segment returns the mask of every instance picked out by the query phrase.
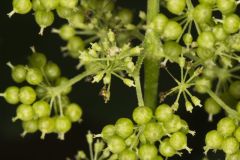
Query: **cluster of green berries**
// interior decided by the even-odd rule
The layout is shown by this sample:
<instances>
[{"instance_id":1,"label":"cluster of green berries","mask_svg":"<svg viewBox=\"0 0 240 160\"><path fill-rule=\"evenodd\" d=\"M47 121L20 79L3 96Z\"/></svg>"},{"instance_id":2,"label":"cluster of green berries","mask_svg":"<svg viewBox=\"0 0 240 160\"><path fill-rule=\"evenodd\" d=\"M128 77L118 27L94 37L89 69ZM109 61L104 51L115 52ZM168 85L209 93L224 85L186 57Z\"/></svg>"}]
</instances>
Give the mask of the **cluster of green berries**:
<instances>
[{"instance_id":1,"label":"cluster of green berries","mask_svg":"<svg viewBox=\"0 0 240 160\"><path fill-rule=\"evenodd\" d=\"M240 142L240 128L238 123L239 122L234 119L230 117L223 117L217 124L217 128L216 130L212 130L207 133L205 139L206 146L204 147L205 153L206 155L209 150L214 150L214 151L218 150L222 150L226 155L226 160L235 160L240 159L240 152L239 148ZM240 107L239 105L238 108Z\"/></svg>"},{"instance_id":2,"label":"cluster of green berries","mask_svg":"<svg viewBox=\"0 0 240 160\"><path fill-rule=\"evenodd\" d=\"M138 27L132 24L133 14L129 9L124 8L117 10L113 10L114 4L112 1L105 0L101 0L94 3L98 3L99 6L92 6L88 4L91 2L85 2L83 1L79 7L82 12L77 14L73 17L62 17L68 19L68 24L64 24L58 29L53 29L52 32L57 34L65 41L67 41L67 45L61 48L65 53L73 58L77 58L80 56L80 52L84 50L86 46L88 46L93 42L99 41L103 40L109 29L113 29L119 35L115 38L118 44L125 44L125 42L130 40L133 35L129 34L135 29L141 28L141 23ZM84 41L82 37L87 37ZM100 6L104 7L99 10ZM87 15L91 13L93 15Z\"/></svg>"},{"instance_id":3,"label":"cluster of green berries","mask_svg":"<svg viewBox=\"0 0 240 160\"><path fill-rule=\"evenodd\" d=\"M237 6L239 2L235 0L199 0L197 4L190 0L167 0L160 4L162 4L173 16L173 18L169 18L163 13L158 14L147 27L157 34L162 41L162 50L159 52L164 59L161 64L170 74L174 79L178 86L174 87L170 91L160 95L163 101L168 95L178 92L177 97L173 105L174 110L177 110L179 104L180 96L184 97L186 109L191 112L193 107L191 103L188 99L189 96L193 103L192 97L194 97L188 89L194 86L194 91L203 94L208 93L209 90L213 90L218 96L225 97L227 95L233 97L233 101L238 100L238 94L239 68L237 64L240 62L240 57L238 53L240 50L240 36L239 32L240 26L240 18L237 12ZM178 63L181 69L181 80L177 80L165 67L168 61ZM211 116L220 112L220 106L210 100L207 103L206 111L210 114L210 119L211 121ZM215 104L213 108L209 107L208 103ZM214 18L219 16L220 13L222 19ZM197 30L198 36L193 36ZM195 25L196 31L192 30ZM202 71L197 74L196 70Z\"/></svg>"},{"instance_id":4,"label":"cluster of green berries","mask_svg":"<svg viewBox=\"0 0 240 160\"><path fill-rule=\"evenodd\" d=\"M134 160L138 159L145 160L163 160L162 156L166 158L172 157L175 155L181 155L180 151L184 150L184 149L191 153L191 149L187 145L187 134L190 133L194 135L195 133L194 131L190 131L187 122L182 119L177 115L173 111L171 107L166 104L160 104L156 109L154 113L149 107L143 106L135 108L132 115L133 121L128 118L122 118L118 119L114 125L110 124L105 126L102 130L101 134L96 136L100 136L105 142L108 146L103 151L109 151L112 153L111 157L116 157L112 159L127 160Z\"/></svg>"},{"instance_id":5,"label":"cluster of green berries","mask_svg":"<svg viewBox=\"0 0 240 160\"><path fill-rule=\"evenodd\" d=\"M69 80L65 77L61 77L61 71L57 64L47 60L44 54L35 52L29 57L29 64L24 66L25 65L18 65L14 66L10 63L7 64L11 67L11 71L12 78L16 83L25 85L21 87L13 86L8 87L1 95L8 103L14 105L18 105L16 111L16 115L13 119L13 121L20 120L22 121L22 126L24 131L22 135L24 136L28 133L33 133L39 130L42 134L41 138L44 138L45 134L52 133L57 133L60 139L64 139L64 134L70 130L72 122L76 122L81 121L82 114L82 110L80 106L75 103L71 103L67 95L71 90L71 86L66 86Z\"/></svg>"},{"instance_id":6,"label":"cluster of green berries","mask_svg":"<svg viewBox=\"0 0 240 160\"><path fill-rule=\"evenodd\" d=\"M89 44L93 42L100 41L104 38L110 29L114 30L117 35L116 40L119 45L122 45L134 38L142 39L143 37L138 30L143 30L143 24L146 18L145 14L141 11L140 17L142 21L137 25L132 24L133 18L133 12L126 8L115 8L115 2L108 0L54 0L13 0L13 11L8 14L11 16L15 13L21 14L25 14L31 11L31 8L34 12L35 20L41 28L40 33L42 35L45 28L52 25L54 21L54 10L60 18L67 20L67 24L63 25L58 29L53 29L52 32L59 34L62 40L67 41L66 46L62 47L62 51L73 58L77 58L80 56L80 52L84 50Z\"/></svg>"},{"instance_id":7,"label":"cluster of green berries","mask_svg":"<svg viewBox=\"0 0 240 160\"><path fill-rule=\"evenodd\" d=\"M240 19L238 14L234 13L237 5L237 1L233 0L214 0L210 2L209 1L199 0L199 4L197 6L193 6L191 0L166 0L165 6L171 13L179 16L174 19L169 19L168 17L161 13L156 16L152 22L149 27L157 33L164 41L163 47L164 51L164 57L169 60L175 61L180 63L178 59L181 54L185 55L189 58L190 57L186 54L190 54L198 59L204 60L206 62L212 61L215 63L220 56L220 62L227 67L231 67L231 62L228 61L237 60L238 62L240 58L234 53L240 51L240 47L239 42L240 36L238 32L240 28ZM192 35L192 27L194 23L198 31L198 35L195 41ZM217 19L213 17L215 9L221 12L223 19ZM186 44L186 48L179 44L181 37L185 46ZM169 52L169 48L171 49Z\"/></svg>"},{"instance_id":8,"label":"cluster of green berries","mask_svg":"<svg viewBox=\"0 0 240 160\"><path fill-rule=\"evenodd\" d=\"M79 9L80 1L78 0L27 0L13 0L12 4L13 8L13 11L9 13L9 16L11 16L15 13L22 14L26 14L30 12L32 9L34 12L35 20L36 22L41 28L40 34L43 34L43 29L52 25L54 21L54 11L56 11L57 15L62 18L69 20L69 21L72 25L80 28L84 26L84 17L83 12ZM105 0L102 0L102 3L106 3ZM94 2L97 3L97 1Z\"/></svg>"}]
</instances>

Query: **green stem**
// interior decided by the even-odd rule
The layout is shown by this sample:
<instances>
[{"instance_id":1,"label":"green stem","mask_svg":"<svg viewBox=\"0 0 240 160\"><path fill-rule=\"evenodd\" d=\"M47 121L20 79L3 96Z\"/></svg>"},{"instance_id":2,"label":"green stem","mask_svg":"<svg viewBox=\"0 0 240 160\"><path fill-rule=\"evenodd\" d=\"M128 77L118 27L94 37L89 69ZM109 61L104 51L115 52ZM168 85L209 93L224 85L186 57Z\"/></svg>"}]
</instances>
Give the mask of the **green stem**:
<instances>
[{"instance_id":1,"label":"green stem","mask_svg":"<svg viewBox=\"0 0 240 160\"><path fill-rule=\"evenodd\" d=\"M144 106L144 102L143 98L141 85L140 78L140 72L143 61L145 57L145 54L143 53L142 52L138 58L135 69L133 73L133 75L136 87L136 91L138 102L138 106Z\"/></svg>"},{"instance_id":2,"label":"green stem","mask_svg":"<svg viewBox=\"0 0 240 160\"><path fill-rule=\"evenodd\" d=\"M5 95L5 93L0 93L0 97L4 97Z\"/></svg>"},{"instance_id":3,"label":"green stem","mask_svg":"<svg viewBox=\"0 0 240 160\"><path fill-rule=\"evenodd\" d=\"M140 76L138 76L134 77L134 78L136 89L137 96L138 102L138 106L144 106L144 102L143 99L141 85L140 80Z\"/></svg>"},{"instance_id":4,"label":"green stem","mask_svg":"<svg viewBox=\"0 0 240 160\"><path fill-rule=\"evenodd\" d=\"M148 28L146 32L144 43L145 52L146 56L144 60L144 79L145 77L144 84L144 99L145 105L150 107L154 109L157 106L158 89L159 71L161 55L161 42L159 36L153 32L154 31ZM160 0L148 0L147 19L147 25L149 25L152 21L155 16L159 13Z\"/></svg>"},{"instance_id":5,"label":"green stem","mask_svg":"<svg viewBox=\"0 0 240 160\"><path fill-rule=\"evenodd\" d=\"M63 85L56 88L54 88L55 93L60 93L67 88L72 86L83 79L84 78L95 73L96 73L97 69L95 69L99 67L97 67L91 70L88 70L74 77L67 82L69 83L66 83Z\"/></svg>"},{"instance_id":6,"label":"green stem","mask_svg":"<svg viewBox=\"0 0 240 160\"><path fill-rule=\"evenodd\" d=\"M240 120L240 114L226 104L212 91L210 90L208 90L207 93L221 106L229 115L230 116L236 119Z\"/></svg>"}]
</instances>

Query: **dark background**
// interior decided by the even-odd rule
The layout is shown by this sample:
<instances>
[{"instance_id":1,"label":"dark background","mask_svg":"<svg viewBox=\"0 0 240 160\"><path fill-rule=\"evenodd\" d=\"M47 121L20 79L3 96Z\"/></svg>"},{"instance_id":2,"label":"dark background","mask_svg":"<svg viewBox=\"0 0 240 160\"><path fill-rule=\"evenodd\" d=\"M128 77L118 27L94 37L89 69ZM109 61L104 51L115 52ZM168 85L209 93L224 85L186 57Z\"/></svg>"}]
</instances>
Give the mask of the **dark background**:
<instances>
[{"instance_id":1,"label":"dark background","mask_svg":"<svg viewBox=\"0 0 240 160\"><path fill-rule=\"evenodd\" d=\"M83 123L73 125L72 129L66 136L65 141L59 141L55 135L47 135L45 140L39 140L40 133L28 135L24 138L19 137L22 131L20 122L12 123L11 119L15 114L16 106L8 105L1 97L0 102L0 159L13 160L11 159L32 160L63 160L67 157L73 157L79 148L87 150L87 144L85 139L85 135L89 129L94 133L100 133L102 127L107 124L114 123L119 117L131 117L132 110L137 106L135 89L126 87L118 80L114 80L111 95L112 95L110 103L104 105L102 98L98 94L102 85L94 85L85 82L81 82L74 86L74 88L70 96L72 101L80 104L84 111ZM32 14L23 15L15 15L10 19L5 15L12 10L11 4L11 0L0 0L0 92L4 92L5 88L11 85L15 85L10 76L10 69L5 65L9 60L14 64L26 64L27 60L27 56L31 54L30 46L34 45L37 50L46 54L48 59L58 63L62 68L62 75L66 76L70 78L79 73L75 69L77 61L70 58L63 58L60 47L66 44L55 34L51 34L49 27L42 38L38 34L39 28L34 21ZM192 114L186 112L184 106L180 106L179 114L183 118L188 121L192 130L196 130L197 133L195 137L189 136L189 145L194 149L191 155L185 153L182 158L186 160L200 160L203 156L204 135L211 129L216 128L215 124L219 117L216 118L214 123L207 123L207 114L197 107ZM146 6L146 0L131 1L129 0L119 0L118 3L135 11L141 10L145 10ZM160 84L160 90L163 91L175 85L168 82L172 81L166 73L162 70ZM62 21L57 20L53 26L57 28L62 25ZM171 159L180 159L178 156ZM216 160L216 157L211 158Z\"/></svg>"}]
</instances>

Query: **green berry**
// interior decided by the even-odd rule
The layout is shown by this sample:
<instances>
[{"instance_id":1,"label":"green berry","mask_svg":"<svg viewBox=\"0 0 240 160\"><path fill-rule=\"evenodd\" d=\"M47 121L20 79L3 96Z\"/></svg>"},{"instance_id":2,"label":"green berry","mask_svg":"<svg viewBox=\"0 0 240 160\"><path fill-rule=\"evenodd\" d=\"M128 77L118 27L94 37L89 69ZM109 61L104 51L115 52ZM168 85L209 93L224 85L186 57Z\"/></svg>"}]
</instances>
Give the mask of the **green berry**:
<instances>
[{"instance_id":1,"label":"green berry","mask_svg":"<svg viewBox=\"0 0 240 160\"><path fill-rule=\"evenodd\" d=\"M39 10L35 12L35 15L34 13L36 23L40 26L40 32L38 33L42 35L44 31L45 28L51 26L53 24L54 20L54 16L53 12L49 11L43 11Z\"/></svg>"},{"instance_id":2,"label":"green berry","mask_svg":"<svg viewBox=\"0 0 240 160\"><path fill-rule=\"evenodd\" d=\"M30 56L28 58L29 64L33 67L40 68L44 67L45 63L46 65L47 60L46 56L42 53L34 52L36 53L34 53Z\"/></svg>"},{"instance_id":3,"label":"green berry","mask_svg":"<svg viewBox=\"0 0 240 160\"><path fill-rule=\"evenodd\" d=\"M151 122L147 123L144 129L144 132L143 133L146 139L147 140L151 143L153 143L161 139L161 138L164 134L164 131L162 127L159 123L154 122Z\"/></svg>"},{"instance_id":4,"label":"green berry","mask_svg":"<svg viewBox=\"0 0 240 160\"><path fill-rule=\"evenodd\" d=\"M41 1L39 0L32 0L32 7L34 11L40 10L44 10L45 9L41 3Z\"/></svg>"},{"instance_id":5,"label":"green berry","mask_svg":"<svg viewBox=\"0 0 240 160\"><path fill-rule=\"evenodd\" d=\"M177 40L180 36L182 34L183 30L181 26L178 22L171 20L170 19L165 27L163 34L163 37L168 40Z\"/></svg>"},{"instance_id":6,"label":"green berry","mask_svg":"<svg viewBox=\"0 0 240 160\"><path fill-rule=\"evenodd\" d=\"M216 39L217 40L222 41L226 39L228 35L224 29L222 25L216 25L215 27L214 25L213 32L214 36Z\"/></svg>"},{"instance_id":7,"label":"green berry","mask_svg":"<svg viewBox=\"0 0 240 160\"><path fill-rule=\"evenodd\" d=\"M179 15L183 12L186 6L186 0L167 0L167 2L166 6L169 11L174 14Z\"/></svg>"},{"instance_id":8,"label":"green berry","mask_svg":"<svg viewBox=\"0 0 240 160\"><path fill-rule=\"evenodd\" d=\"M7 88L4 93L4 99L10 104L15 104L19 103L19 88L15 86L11 86Z\"/></svg>"},{"instance_id":9,"label":"green berry","mask_svg":"<svg viewBox=\"0 0 240 160\"><path fill-rule=\"evenodd\" d=\"M23 131L24 129L23 136L27 133L35 133L38 129L38 124L37 120L31 120L27 121L23 121L22 123Z\"/></svg>"},{"instance_id":10,"label":"green berry","mask_svg":"<svg viewBox=\"0 0 240 160\"><path fill-rule=\"evenodd\" d=\"M164 43L163 47L164 53L166 56L167 57L171 60L174 60L179 57L179 56L182 52L182 46L177 43L178 42L172 41L168 41Z\"/></svg>"},{"instance_id":11,"label":"green berry","mask_svg":"<svg viewBox=\"0 0 240 160\"><path fill-rule=\"evenodd\" d=\"M229 91L232 96L237 99L240 99L240 91L239 93L240 89L240 81L235 81L233 82L232 82L229 88Z\"/></svg>"},{"instance_id":12,"label":"green berry","mask_svg":"<svg viewBox=\"0 0 240 160\"><path fill-rule=\"evenodd\" d=\"M58 133L63 133L63 134L67 132L71 129L71 121L65 116L59 116L55 118L55 131Z\"/></svg>"},{"instance_id":13,"label":"green berry","mask_svg":"<svg viewBox=\"0 0 240 160\"><path fill-rule=\"evenodd\" d=\"M197 92L202 93L206 93L210 88L211 90L211 81L208 79L204 78L200 78L196 80L195 83L195 88L194 88Z\"/></svg>"},{"instance_id":14,"label":"green berry","mask_svg":"<svg viewBox=\"0 0 240 160\"><path fill-rule=\"evenodd\" d=\"M32 4L30 0L13 0L12 4L13 6L13 12L15 13L22 14L26 14L31 11L32 7Z\"/></svg>"},{"instance_id":15,"label":"green berry","mask_svg":"<svg viewBox=\"0 0 240 160\"><path fill-rule=\"evenodd\" d=\"M206 136L205 139L206 147L210 149L221 149L223 140L224 140L223 136L217 131L215 130L211 130L213 131L209 131Z\"/></svg>"},{"instance_id":16,"label":"green berry","mask_svg":"<svg viewBox=\"0 0 240 160\"><path fill-rule=\"evenodd\" d=\"M103 139L106 140L107 140L115 134L115 126L113 125L106 125L102 130L101 134Z\"/></svg>"},{"instance_id":17,"label":"green berry","mask_svg":"<svg viewBox=\"0 0 240 160\"><path fill-rule=\"evenodd\" d=\"M14 66L14 69L13 67L11 75L13 79L16 83L22 83L24 80L25 82L27 71L25 67L26 66L20 65L16 65L18 66Z\"/></svg>"},{"instance_id":18,"label":"green berry","mask_svg":"<svg viewBox=\"0 0 240 160\"><path fill-rule=\"evenodd\" d=\"M117 16L123 24L130 24L131 23L133 19L133 15L132 11L126 8L124 8L120 10L117 14Z\"/></svg>"},{"instance_id":19,"label":"green berry","mask_svg":"<svg viewBox=\"0 0 240 160\"><path fill-rule=\"evenodd\" d=\"M64 115L68 117L72 122L76 122L80 120L82 116L82 111L81 107L77 104L75 103L70 103L72 104L68 104L65 109L64 111Z\"/></svg>"},{"instance_id":20,"label":"green berry","mask_svg":"<svg viewBox=\"0 0 240 160\"><path fill-rule=\"evenodd\" d=\"M20 88L19 95L19 99L21 103L26 104L32 104L36 99L36 93L33 88L29 87L30 86L27 86Z\"/></svg>"},{"instance_id":21,"label":"green berry","mask_svg":"<svg viewBox=\"0 0 240 160\"><path fill-rule=\"evenodd\" d=\"M234 132L236 128L236 127L235 123L233 119L228 117L224 117L226 118L223 118L218 122L217 127L217 131L225 137L231 136Z\"/></svg>"},{"instance_id":22,"label":"green berry","mask_svg":"<svg viewBox=\"0 0 240 160\"><path fill-rule=\"evenodd\" d=\"M114 135L115 136L110 137L107 142L108 146L109 149L112 153L117 154L121 153L126 147L126 145L123 139L124 138L122 138L118 136Z\"/></svg>"},{"instance_id":23,"label":"green berry","mask_svg":"<svg viewBox=\"0 0 240 160\"><path fill-rule=\"evenodd\" d=\"M193 15L194 20L198 23L206 23L210 21L212 17L212 9L209 5L205 4L200 4L198 5L194 8Z\"/></svg>"},{"instance_id":24,"label":"green berry","mask_svg":"<svg viewBox=\"0 0 240 160\"><path fill-rule=\"evenodd\" d=\"M157 152L158 153L156 146L155 148L155 145L149 144L145 144L141 146L140 147L138 151L138 153L140 160L150 160L157 156Z\"/></svg>"},{"instance_id":25,"label":"green berry","mask_svg":"<svg viewBox=\"0 0 240 160\"><path fill-rule=\"evenodd\" d=\"M36 85L40 84L43 80L43 76L41 70L37 68L29 68L27 72L26 79L27 82L32 85Z\"/></svg>"},{"instance_id":26,"label":"green berry","mask_svg":"<svg viewBox=\"0 0 240 160\"><path fill-rule=\"evenodd\" d=\"M118 158L120 159L118 160L136 160L137 158L136 153L134 151L127 149L126 149L120 153Z\"/></svg>"},{"instance_id":27,"label":"green berry","mask_svg":"<svg viewBox=\"0 0 240 160\"><path fill-rule=\"evenodd\" d=\"M122 118L118 119L115 125L116 134L125 139L126 138L130 136L133 132L134 125L133 124L131 120L127 118Z\"/></svg>"},{"instance_id":28,"label":"green berry","mask_svg":"<svg viewBox=\"0 0 240 160\"><path fill-rule=\"evenodd\" d=\"M235 33L240 29L240 19L238 15L236 14L230 14L226 16L223 20L223 27L226 32L230 34Z\"/></svg>"},{"instance_id":29,"label":"green berry","mask_svg":"<svg viewBox=\"0 0 240 160\"><path fill-rule=\"evenodd\" d=\"M73 37L76 33L75 29L72 27L68 25L64 25L60 28L59 33L60 37L64 40L68 40Z\"/></svg>"},{"instance_id":30,"label":"green berry","mask_svg":"<svg viewBox=\"0 0 240 160\"><path fill-rule=\"evenodd\" d=\"M59 0L40 0L40 1L44 8L48 11L56 9L59 4Z\"/></svg>"},{"instance_id":31,"label":"green berry","mask_svg":"<svg viewBox=\"0 0 240 160\"><path fill-rule=\"evenodd\" d=\"M42 101L38 101L33 104L33 108L35 113L37 117L42 118L40 117L45 117L50 116L51 112L51 109L49 104L45 101L41 100Z\"/></svg>"},{"instance_id":32,"label":"green berry","mask_svg":"<svg viewBox=\"0 0 240 160\"><path fill-rule=\"evenodd\" d=\"M133 119L136 123L140 125L148 123L152 118L153 114L151 109L150 108L145 106L143 106L135 108L132 115Z\"/></svg>"},{"instance_id":33,"label":"green berry","mask_svg":"<svg viewBox=\"0 0 240 160\"><path fill-rule=\"evenodd\" d=\"M215 99L209 98L205 101L204 108L205 110L208 114L213 115L218 114L221 110L221 108L219 104L215 101L213 100Z\"/></svg>"},{"instance_id":34,"label":"green berry","mask_svg":"<svg viewBox=\"0 0 240 160\"><path fill-rule=\"evenodd\" d=\"M215 38L213 33L211 32L203 32L198 36L197 40L197 44L198 42L199 47L206 48L213 48L215 43Z\"/></svg>"},{"instance_id":35,"label":"green berry","mask_svg":"<svg viewBox=\"0 0 240 160\"><path fill-rule=\"evenodd\" d=\"M44 139L45 135L45 134L52 133L54 131L55 127L55 120L53 118L47 117L43 117L39 119L38 122L38 129L42 132L41 139Z\"/></svg>"},{"instance_id":36,"label":"green berry","mask_svg":"<svg viewBox=\"0 0 240 160\"><path fill-rule=\"evenodd\" d=\"M178 151L179 150L187 149L187 138L186 134L185 134L182 132L176 132L172 134L169 140L170 145L176 150Z\"/></svg>"},{"instance_id":37,"label":"green berry","mask_svg":"<svg viewBox=\"0 0 240 160\"><path fill-rule=\"evenodd\" d=\"M229 138L224 139L222 145L222 150L227 154L232 154L236 153L239 149L239 143L236 139L232 137L227 137Z\"/></svg>"},{"instance_id":38,"label":"green berry","mask_svg":"<svg viewBox=\"0 0 240 160\"><path fill-rule=\"evenodd\" d=\"M79 0L59 0L59 4L63 7L69 8L73 9L76 8L77 4L78 5Z\"/></svg>"},{"instance_id":39,"label":"green berry","mask_svg":"<svg viewBox=\"0 0 240 160\"><path fill-rule=\"evenodd\" d=\"M164 157L168 157L166 158L174 156L176 153L176 151L171 145L168 138L167 138L163 140L160 144L159 150L162 156L163 155Z\"/></svg>"},{"instance_id":40,"label":"green berry","mask_svg":"<svg viewBox=\"0 0 240 160\"><path fill-rule=\"evenodd\" d=\"M68 42L67 46L70 56L74 58L79 58L80 54L79 52L83 50L84 50L85 46L84 42L80 37L74 36L75 37L71 37Z\"/></svg>"},{"instance_id":41,"label":"green berry","mask_svg":"<svg viewBox=\"0 0 240 160\"><path fill-rule=\"evenodd\" d=\"M32 106L24 104L20 104L22 105L19 105L16 111L16 115L17 114L15 118L13 119L14 121L18 119L24 121L28 121L33 119L34 117L34 112Z\"/></svg>"},{"instance_id":42,"label":"green berry","mask_svg":"<svg viewBox=\"0 0 240 160\"><path fill-rule=\"evenodd\" d=\"M57 14L60 18L67 19L71 16L74 12L72 9L60 6L58 6L56 10L57 12Z\"/></svg>"},{"instance_id":43,"label":"green berry","mask_svg":"<svg viewBox=\"0 0 240 160\"><path fill-rule=\"evenodd\" d=\"M162 104L158 106L155 111L155 116L157 120L161 122L165 122L171 120L173 116L173 111L171 107L169 105L165 104Z\"/></svg>"},{"instance_id":44,"label":"green berry","mask_svg":"<svg viewBox=\"0 0 240 160\"><path fill-rule=\"evenodd\" d=\"M61 71L58 65L57 64L50 61L45 65L44 70L46 75L49 80L55 80L60 77L61 73Z\"/></svg>"},{"instance_id":45,"label":"green berry","mask_svg":"<svg viewBox=\"0 0 240 160\"><path fill-rule=\"evenodd\" d=\"M173 115L173 117L169 120L164 122L163 125L164 123L164 128L166 129L167 133L171 133L179 131L182 127L182 125L181 118L179 116L175 115Z\"/></svg>"},{"instance_id":46,"label":"green berry","mask_svg":"<svg viewBox=\"0 0 240 160\"><path fill-rule=\"evenodd\" d=\"M153 20L151 24L151 26L154 30L155 31L160 34L164 31L164 29L166 26L169 20L168 19L164 14L158 14Z\"/></svg>"},{"instance_id":47,"label":"green berry","mask_svg":"<svg viewBox=\"0 0 240 160\"><path fill-rule=\"evenodd\" d=\"M235 0L217 0L216 5L217 3L217 7L223 14L227 14L232 13L235 11L237 4Z\"/></svg>"},{"instance_id":48,"label":"green berry","mask_svg":"<svg viewBox=\"0 0 240 160\"><path fill-rule=\"evenodd\" d=\"M77 13L72 13L71 16L70 14L68 18L67 16L68 20L68 21L70 25L71 26L75 28L79 28L79 29L83 28L84 24L84 17L83 13L79 12L75 12Z\"/></svg>"}]
</instances>

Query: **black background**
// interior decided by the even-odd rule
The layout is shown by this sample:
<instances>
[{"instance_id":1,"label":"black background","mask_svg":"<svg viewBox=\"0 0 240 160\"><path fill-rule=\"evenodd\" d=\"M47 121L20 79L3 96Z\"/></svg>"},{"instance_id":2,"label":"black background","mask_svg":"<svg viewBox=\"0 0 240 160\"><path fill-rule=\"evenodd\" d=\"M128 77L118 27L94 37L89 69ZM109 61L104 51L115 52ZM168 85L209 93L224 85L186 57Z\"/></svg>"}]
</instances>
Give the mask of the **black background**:
<instances>
[{"instance_id":1,"label":"black background","mask_svg":"<svg viewBox=\"0 0 240 160\"><path fill-rule=\"evenodd\" d=\"M119 80L114 80L112 87L112 95L110 103L104 105L102 98L98 94L102 85L95 85L85 82L81 82L75 85L70 97L72 101L80 104L84 111L83 123L73 125L72 129L66 136L65 141L59 141L55 135L47 135L45 140L39 140L40 133L32 135L28 135L24 138L19 137L22 131L20 122L12 123L11 119L15 114L16 106L9 105L2 99L0 99L0 159L13 160L11 159L30 160L63 160L67 157L73 157L79 148L87 150L87 144L85 139L85 135L89 129L94 133L99 133L104 125L114 123L119 117L131 117L132 111L137 104L136 101L135 89L124 86ZM27 56L31 54L30 46L34 45L37 50L45 53L49 60L56 62L61 66L63 75L69 77L79 74L75 69L77 61L70 58L63 58L62 54L60 51L60 46L64 46L65 42L61 41L57 35L50 33L49 27L45 32L43 38L37 34L39 29L35 22L32 14L23 15L14 15L10 20L6 14L12 10L11 4L11 0L0 0L0 92L4 92L5 88L11 85L15 85L10 76L10 69L5 65L9 60L14 64L26 64L27 60ZM185 153L182 159L189 160L200 160L203 156L204 135L211 129L215 129L215 124L219 117L216 118L214 123L207 123L207 114L197 107L192 114L186 112L184 106L180 106L180 111L178 111L182 118L188 121L192 130L196 130L197 133L195 137L189 136L189 145L194 148L191 156ZM146 6L146 0L139 0L135 1L125 0L119 0L118 3L123 6L131 8L136 14L138 10L145 10ZM175 85L168 82L172 81L166 73L162 70L160 81L160 91L163 91ZM56 20L53 27L59 27L64 21ZM171 159L181 159L178 156ZM211 158L216 160L216 157Z\"/></svg>"}]
</instances>

